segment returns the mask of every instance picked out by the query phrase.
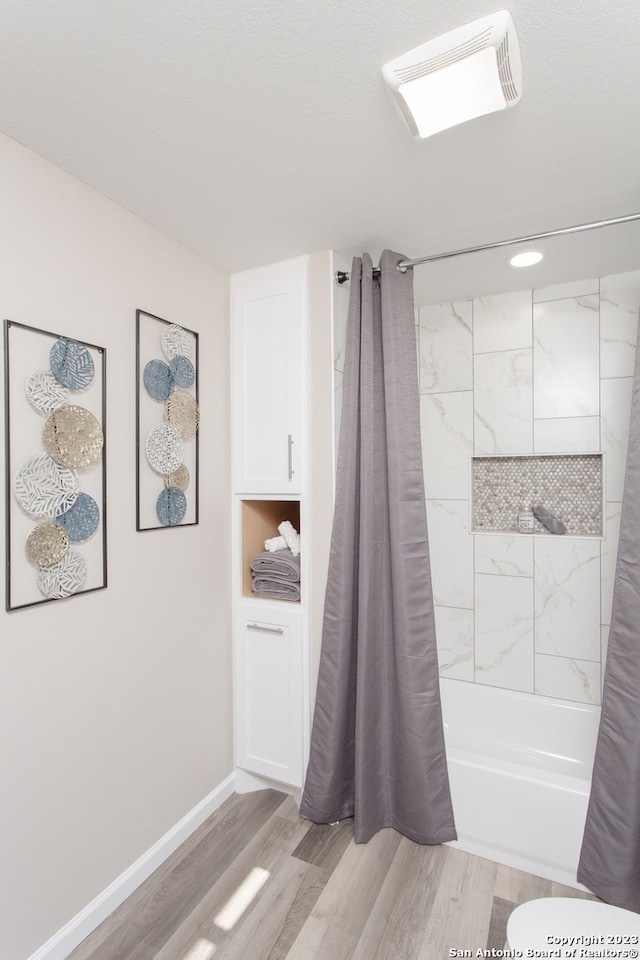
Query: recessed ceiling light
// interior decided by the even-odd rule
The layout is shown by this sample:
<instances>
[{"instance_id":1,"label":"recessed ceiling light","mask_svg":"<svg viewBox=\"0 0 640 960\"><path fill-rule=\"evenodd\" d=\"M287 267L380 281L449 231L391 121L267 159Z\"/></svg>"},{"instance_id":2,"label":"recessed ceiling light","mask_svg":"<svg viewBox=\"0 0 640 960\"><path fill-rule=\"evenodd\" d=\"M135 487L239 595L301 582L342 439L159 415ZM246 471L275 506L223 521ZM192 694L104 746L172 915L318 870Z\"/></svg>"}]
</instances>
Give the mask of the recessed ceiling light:
<instances>
[{"instance_id":1,"label":"recessed ceiling light","mask_svg":"<svg viewBox=\"0 0 640 960\"><path fill-rule=\"evenodd\" d=\"M505 10L467 24L420 46L384 65L381 71L395 102L415 139L423 139L445 129L483 115L514 106L521 98L521 64L518 40L510 14Z\"/></svg>"},{"instance_id":2,"label":"recessed ceiling light","mask_svg":"<svg viewBox=\"0 0 640 960\"><path fill-rule=\"evenodd\" d=\"M509 259L509 264L514 267L525 267L534 265L540 262L543 259L544 255L541 251L530 250L516 254Z\"/></svg>"}]
</instances>

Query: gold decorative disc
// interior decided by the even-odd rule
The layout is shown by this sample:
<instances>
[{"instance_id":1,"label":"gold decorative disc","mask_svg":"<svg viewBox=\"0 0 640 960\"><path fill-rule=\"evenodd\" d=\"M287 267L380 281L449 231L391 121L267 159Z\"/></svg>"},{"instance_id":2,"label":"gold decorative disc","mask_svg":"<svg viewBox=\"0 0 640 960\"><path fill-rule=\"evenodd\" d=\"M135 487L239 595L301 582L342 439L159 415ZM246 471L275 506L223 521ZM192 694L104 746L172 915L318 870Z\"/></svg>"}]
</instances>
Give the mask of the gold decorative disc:
<instances>
[{"instance_id":1,"label":"gold decorative disc","mask_svg":"<svg viewBox=\"0 0 640 960\"><path fill-rule=\"evenodd\" d=\"M87 467L99 458L103 449L104 439L102 429L96 417L88 409L75 405L66 405L53 411L46 419L42 434L43 444L47 452L57 463L70 468L78 468Z\"/></svg>"},{"instance_id":2,"label":"gold decorative disc","mask_svg":"<svg viewBox=\"0 0 640 960\"><path fill-rule=\"evenodd\" d=\"M184 492L189 487L190 478L188 468L182 463L176 470L171 473L164 476L164 484L166 488L173 486Z\"/></svg>"},{"instance_id":3,"label":"gold decorative disc","mask_svg":"<svg viewBox=\"0 0 640 960\"><path fill-rule=\"evenodd\" d=\"M62 525L54 521L46 521L39 524L29 533L26 543L26 555L31 563L42 568L49 567L61 561L68 551L70 542L68 534Z\"/></svg>"},{"instance_id":4,"label":"gold decorative disc","mask_svg":"<svg viewBox=\"0 0 640 960\"><path fill-rule=\"evenodd\" d=\"M189 439L194 436L198 428L200 415L198 406L193 396L185 390L174 390L166 400L164 406L164 419L176 428L184 440Z\"/></svg>"}]
</instances>

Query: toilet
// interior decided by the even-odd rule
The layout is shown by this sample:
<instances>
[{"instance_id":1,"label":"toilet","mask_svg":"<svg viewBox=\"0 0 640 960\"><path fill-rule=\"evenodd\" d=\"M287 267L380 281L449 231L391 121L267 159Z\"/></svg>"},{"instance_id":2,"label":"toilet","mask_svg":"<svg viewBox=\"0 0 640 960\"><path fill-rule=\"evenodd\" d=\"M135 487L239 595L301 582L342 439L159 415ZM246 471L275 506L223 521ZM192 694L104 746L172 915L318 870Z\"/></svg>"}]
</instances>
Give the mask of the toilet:
<instances>
[{"instance_id":1,"label":"toilet","mask_svg":"<svg viewBox=\"0 0 640 960\"><path fill-rule=\"evenodd\" d=\"M640 950L640 914L600 902L582 899L562 898L542 898L521 904L514 909L507 922L505 949L510 951L509 955L517 957L544 958L614 957L637 957Z\"/></svg>"}]
</instances>

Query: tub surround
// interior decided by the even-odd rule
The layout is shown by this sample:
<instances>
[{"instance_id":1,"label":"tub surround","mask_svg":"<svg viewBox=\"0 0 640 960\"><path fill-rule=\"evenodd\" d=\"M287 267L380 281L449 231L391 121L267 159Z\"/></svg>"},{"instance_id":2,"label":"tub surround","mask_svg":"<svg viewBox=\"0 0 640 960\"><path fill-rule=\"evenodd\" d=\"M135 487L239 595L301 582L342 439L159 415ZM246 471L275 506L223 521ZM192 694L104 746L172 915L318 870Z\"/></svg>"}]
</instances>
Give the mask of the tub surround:
<instances>
[{"instance_id":1,"label":"tub surround","mask_svg":"<svg viewBox=\"0 0 640 960\"><path fill-rule=\"evenodd\" d=\"M585 703L599 704L619 528L640 288L640 270L634 272L424 308L418 314L423 453L441 676ZM604 454L604 539L567 536L471 533L471 457L505 457L566 453Z\"/></svg>"},{"instance_id":2,"label":"tub surround","mask_svg":"<svg viewBox=\"0 0 640 960\"><path fill-rule=\"evenodd\" d=\"M599 705L610 615L625 467L638 311L640 306L640 270L426 307L416 310L423 455L440 672L443 677ZM471 457L533 456L552 454L602 454L603 469L603 538L579 541L570 536L475 533L471 536ZM334 336L334 369L336 421L339 430L347 291L339 287ZM492 623L494 606L500 605L500 623Z\"/></svg>"}]
</instances>

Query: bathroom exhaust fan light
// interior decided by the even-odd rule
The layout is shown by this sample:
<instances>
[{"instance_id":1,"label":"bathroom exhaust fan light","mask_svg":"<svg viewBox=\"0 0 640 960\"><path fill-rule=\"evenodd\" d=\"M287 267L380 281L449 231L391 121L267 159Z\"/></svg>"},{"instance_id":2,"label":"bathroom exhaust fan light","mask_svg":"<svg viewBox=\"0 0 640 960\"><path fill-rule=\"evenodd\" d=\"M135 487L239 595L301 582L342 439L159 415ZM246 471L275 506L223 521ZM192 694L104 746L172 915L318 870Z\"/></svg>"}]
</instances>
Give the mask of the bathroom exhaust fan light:
<instances>
[{"instance_id":1,"label":"bathroom exhaust fan light","mask_svg":"<svg viewBox=\"0 0 640 960\"><path fill-rule=\"evenodd\" d=\"M521 64L518 40L510 14L502 11L465 25L422 45L384 65L381 71L393 98L415 139L423 139L450 127L483 115L511 107L519 102L521 95Z\"/></svg>"},{"instance_id":2,"label":"bathroom exhaust fan light","mask_svg":"<svg viewBox=\"0 0 640 960\"><path fill-rule=\"evenodd\" d=\"M513 255L508 261L511 266L516 267L525 267L532 266L540 262L543 259L544 255L541 251L529 250Z\"/></svg>"}]
</instances>

